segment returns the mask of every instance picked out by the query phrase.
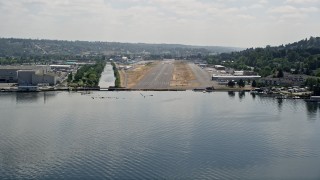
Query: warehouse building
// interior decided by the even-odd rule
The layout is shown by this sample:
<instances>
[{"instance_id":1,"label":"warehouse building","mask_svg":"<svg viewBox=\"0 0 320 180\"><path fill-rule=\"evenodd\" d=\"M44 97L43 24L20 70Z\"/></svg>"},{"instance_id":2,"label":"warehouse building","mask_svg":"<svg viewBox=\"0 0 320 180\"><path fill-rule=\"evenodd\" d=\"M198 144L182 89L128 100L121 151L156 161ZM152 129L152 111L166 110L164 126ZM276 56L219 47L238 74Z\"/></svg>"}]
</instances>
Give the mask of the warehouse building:
<instances>
[{"instance_id":1,"label":"warehouse building","mask_svg":"<svg viewBox=\"0 0 320 180\"><path fill-rule=\"evenodd\" d=\"M12 83L17 82L17 70L20 70L18 69L10 68L6 69L8 68L3 68L1 69L0 70L0 83Z\"/></svg>"},{"instance_id":2,"label":"warehouse building","mask_svg":"<svg viewBox=\"0 0 320 180\"><path fill-rule=\"evenodd\" d=\"M44 84L54 86L52 85L56 85L57 81L57 77L53 74L49 73L44 73L38 72L35 70L18 70L17 73L18 84L21 85L26 85L24 86L30 85L34 86L40 84Z\"/></svg>"},{"instance_id":3,"label":"warehouse building","mask_svg":"<svg viewBox=\"0 0 320 180\"><path fill-rule=\"evenodd\" d=\"M16 83L26 85L33 85L44 84L55 85L57 82L57 78L55 74L49 72L51 71L50 66L44 65L42 66L0 66L0 83Z\"/></svg>"},{"instance_id":4,"label":"warehouse building","mask_svg":"<svg viewBox=\"0 0 320 180\"><path fill-rule=\"evenodd\" d=\"M216 65L213 67L217 70L226 70L226 67L221 65Z\"/></svg>"},{"instance_id":5,"label":"warehouse building","mask_svg":"<svg viewBox=\"0 0 320 180\"><path fill-rule=\"evenodd\" d=\"M226 75L219 75L213 74L212 76L212 80L217 81L236 81L241 79L246 81L251 80L257 80L261 78L262 77L258 75L252 76L242 76Z\"/></svg>"}]
</instances>

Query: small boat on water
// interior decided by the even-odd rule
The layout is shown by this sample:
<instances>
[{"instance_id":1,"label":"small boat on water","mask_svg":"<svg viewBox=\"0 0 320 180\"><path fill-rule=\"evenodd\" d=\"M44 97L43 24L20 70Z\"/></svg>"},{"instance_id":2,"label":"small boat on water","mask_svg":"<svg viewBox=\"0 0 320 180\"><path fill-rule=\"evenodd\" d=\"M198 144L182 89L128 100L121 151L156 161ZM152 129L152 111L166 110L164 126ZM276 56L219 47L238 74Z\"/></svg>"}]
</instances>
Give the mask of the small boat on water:
<instances>
[{"instance_id":1,"label":"small boat on water","mask_svg":"<svg viewBox=\"0 0 320 180\"><path fill-rule=\"evenodd\" d=\"M256 88L252 90L251 89L250 94L265 94L264 90L263 90L260 88Z\"/></svg>"},{"instance_id":2,"label":"small boat on water","mask_svg":"<svg viewBox=\"0 0 320 180\"><path fill-rule=\"evenodd\" d=\"M288 96L286 95L279 95L281 96L277 96L276 99L288 99Z\"/></svg>"},{"instance_id":3,"label":"small boat on water","mask_svg":"<svg viewBox=\"0 0 320 180\"><path fill-rule=\"evenodd\" d=\"M258 94L258 91L252 90L251 89L250 94Z\"/></svg>"}]
</instances>

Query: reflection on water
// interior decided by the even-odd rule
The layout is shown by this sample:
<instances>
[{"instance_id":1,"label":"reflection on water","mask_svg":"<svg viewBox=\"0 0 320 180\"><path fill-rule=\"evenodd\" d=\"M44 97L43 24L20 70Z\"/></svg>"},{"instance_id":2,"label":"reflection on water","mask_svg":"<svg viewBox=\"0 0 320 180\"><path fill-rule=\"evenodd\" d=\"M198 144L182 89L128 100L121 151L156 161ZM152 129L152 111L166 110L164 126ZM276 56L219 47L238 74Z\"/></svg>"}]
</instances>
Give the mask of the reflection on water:
<instances>
[{"instance_id":1,"label":"reflection on water","mask_svg":"<svg viewBox=\"0 0 320 180\"><path fill-rule=\"evenodd\" d=\"M233 91L228 91L228 94L230 98L234 98L235 96L235 92Z\"/></svg>"},{"instance_id":2,"label":"reflection on water","mask_svg":"<svg viewBox=\"0 0 320 180\"><path fill-rule=\"evenodd\" d=\"M41 99L43 98L43 94L41 93L36 92L33 92L29 93L16 93L16 102L19 103L32 103L37 102L41 97Z\"/></svg>"},{"instance_id":3,"label":"reflection on water","mask_svg":"<svg viewBox=\"0 0 320 180\"><path fill-rule=\"evenodd\" d=\"M12 92L0 93L0 99L3 101L10 100L10 102L12 102L20 104L40 103L44 103L44 104L54 98L60 92L52 92L48 91L50 92L27 92L29 93L21 92L14 93Z\"/></svg>"},{"instance_id":4,"label":"reflection on water","mask_svg":"<svg viewBox=\"0 0 320 180\"><path fill-rule=\"evenodd\" d=\"M47 101L56 96L57 92L25 92L27 93L21 92L17 93L15 93L16 101L18 103L27 103L25 104L32 103L39 103L43 102L45 104Z\"/></svg>"},{"instance_id":5,"label":"reflection on water","mask_svg":"<svg viewBox=\"0 0 320 180\"><path fill-rule=\"evenodd\" d=\"M307 102L306 104L306 108L308 112L309 113L307 113L310 119L315 119L317 115L318 110L319 112L320 107L320 103L316 102Z\"/></svg>"},{"instance_id":6,"label":"reflection on water","mask_svg":"<svg viewBox=\"0 0 320 180\"><path fill-rule=\"evenodd\" d=\"M188 92L141 92L110 92L94 92L87 94L61 92L0 94L0 179L319 179L320 155L320 120L319 104L306 103L302 100L279 100L258 95L254 99L248 95L239 93L239 99L235 98L235 93L216 92L210 93L196 93Z\"/></svg>"},{"instance_id":7,"label":"reflection on water","mask_svg":"<svg viewBox=\"0 0 320 180\"><path fill-rule=\"evenodd\" d=\"M277 102L279 110L281 110L283 105L283 102L284 100L280 98L281 99L277 99Z\"/></svg>"},{"instance_id":8,"label":"reflection on water","mask_svg":"<svg viewBox=\"0 0 320 180\"><path fill-rule=\"evenodd\" d=\"M239 99L242 100L245 96L245 92L244 91L240 91L239 93L238 91Z\"/></svg>"},{"instance_id":9,"label":"reflection on water","mask_svg":"<svg viewBox=\"0 0 320 180\"><path fill-rule=\"evenodd\" d=\"M255 99L256 98L256 94L255 93L251 93L252 99Z\"/></svg>"}]
</instances>

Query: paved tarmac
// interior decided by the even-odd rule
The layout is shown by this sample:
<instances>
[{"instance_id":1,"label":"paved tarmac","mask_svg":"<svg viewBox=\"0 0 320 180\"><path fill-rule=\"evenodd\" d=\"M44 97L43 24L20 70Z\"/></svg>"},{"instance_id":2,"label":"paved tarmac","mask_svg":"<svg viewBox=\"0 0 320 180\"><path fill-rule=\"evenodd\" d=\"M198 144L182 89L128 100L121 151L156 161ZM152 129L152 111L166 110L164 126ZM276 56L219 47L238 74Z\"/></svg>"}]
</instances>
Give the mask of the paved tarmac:
<instances>
[{"instance_id":1,"label":"paved tarmac","mask_svg":"<svg viewBox=\"0 0 320 180\"><path fill-rule=\"evenodd\" d=\"M148 72L140 81L137 85L132 88L135 89L169 89L170 87L170 81L171 81L174 68L174 66L173 61L165 61L160 63Z\"/></svg>"},{"instance_id":2,"label":"paved tarmac","mask_svg":"<svg viewBox=\"0 0 320 180\"><path fill-rule=\"evenodd\" d=\"M189 65L194 74L196 78L196 81L201 85L197 88L202 88L211 87L213 84L212 80L211 82L211 77L210 73L209 73L203 69L193 63L189 63Z\"/></svg>"}]
</instances>

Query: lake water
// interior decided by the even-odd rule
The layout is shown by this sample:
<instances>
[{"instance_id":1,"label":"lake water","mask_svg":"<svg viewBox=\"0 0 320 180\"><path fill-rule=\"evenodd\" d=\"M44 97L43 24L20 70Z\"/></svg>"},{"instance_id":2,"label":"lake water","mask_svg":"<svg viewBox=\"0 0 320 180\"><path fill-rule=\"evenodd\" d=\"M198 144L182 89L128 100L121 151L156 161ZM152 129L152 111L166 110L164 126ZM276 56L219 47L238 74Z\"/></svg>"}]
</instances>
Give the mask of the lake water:
<instances>
[{"instance_id":1,"label":"lake water","mask_svg":"<svg viewBox=\"0 0 320 180\"><path fill-rule=\"evenodd\" d=\"M302 100L279 100L258 96L252 97L249 93L245 94L221 92L207 93L188 92L95 92L91 94L60 92L32 93L0 93L0 179L146 179L320 179L320 103L307 103Z\"/></svg>"},{"instance_id":2,"label":"lake water","mask_svg":"<svg viewBox=\"0 0 320 180\"><path fill-rule=\"evenodd\" d=\"M111 86L115 86L115 80L113 68L111 64L106 64L106 65L103 72L102 72L99 83L99 87L107 89L108 88Z\"/></svg>"}]
</instances>

